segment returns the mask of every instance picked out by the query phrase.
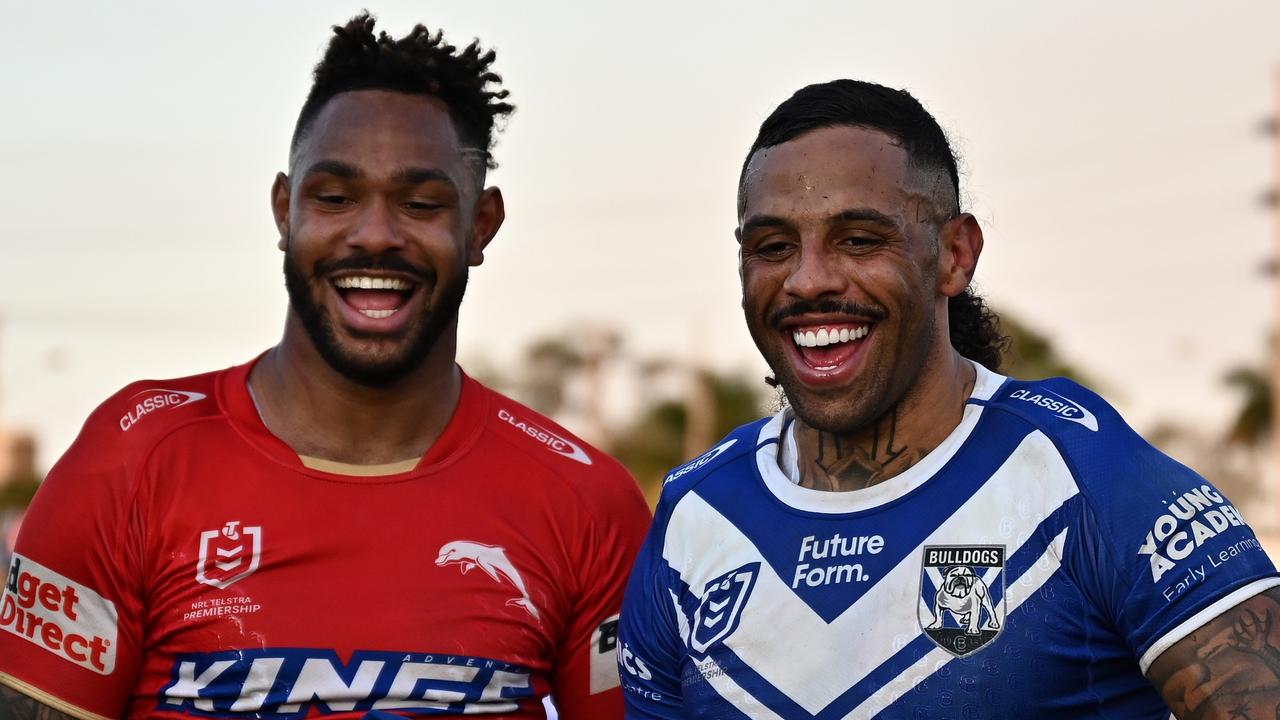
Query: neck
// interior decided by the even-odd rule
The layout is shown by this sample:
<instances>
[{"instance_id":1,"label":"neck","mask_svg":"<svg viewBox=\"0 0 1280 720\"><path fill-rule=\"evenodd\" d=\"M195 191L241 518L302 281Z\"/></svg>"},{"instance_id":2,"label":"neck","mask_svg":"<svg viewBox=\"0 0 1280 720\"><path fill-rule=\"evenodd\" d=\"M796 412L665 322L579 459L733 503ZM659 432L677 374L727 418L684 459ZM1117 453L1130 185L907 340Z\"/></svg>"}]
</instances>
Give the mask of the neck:
<instances>
[{"instance_id":1,"label":"neck","mask_svg":"<svg viewBox=\"0 0 1280 720\"><path fill-rule=\"evenodd\" d=\"M801 486L819 490L844 491L867 488L897 475L912 467L937 446L953 431L963 417L964 406L976 383L976 371L970 362L951 349L942 360L941 367L923 368L915 385L900 397L898 401L873 422L849 432L830 432L813 428L797 417L794 422Z\"/></svg>"},{"instance_id":2,"label":"neck","mask_svg":"<svg viewBox=\"0 0 1280 720\"><path fill-rule=\"evenodd\" d=\"M249 385L265 426L300 455L349 464L378 464L398 462L422 456L440 436L456 408L461 389L461 373L455 363L456 326L448 327L419 366L387 386L371 387L357 383L337 372L325 361L291 312L282 342L267 352L251 371Z\"/></svg>"}]
</instances>

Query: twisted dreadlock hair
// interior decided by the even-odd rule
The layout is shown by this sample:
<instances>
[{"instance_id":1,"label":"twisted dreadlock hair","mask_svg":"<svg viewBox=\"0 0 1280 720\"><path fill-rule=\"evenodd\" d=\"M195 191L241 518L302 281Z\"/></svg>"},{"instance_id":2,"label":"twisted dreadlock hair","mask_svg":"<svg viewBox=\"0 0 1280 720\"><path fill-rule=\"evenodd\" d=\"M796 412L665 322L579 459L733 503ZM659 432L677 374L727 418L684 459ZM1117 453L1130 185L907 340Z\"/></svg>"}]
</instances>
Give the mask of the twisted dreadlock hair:
<instances>
[{"instance_id":1,"label":"twisted dreadlock hair","mask_svg":"<svg viewBox=\"0 0 1280 720\"><path fill-rule=\"evenodd\" d=\"M816 129L841 126L867 127L888 134L903 148L913 168L945 174L950 182L940 209L948 218L960 214L957 161L944 132L932 115L910 93L867 82L843 79L802 88L781 104L765 119L743 165L738 194L739 215L745 210L745 173L756 151L781 144ZM1010 341L1002 335L998 316L970 286L960 295L948 299L950 341L958 352L994 371L999 371L1002 356Z\"/></svg>"},{"instance_id":2,"label":"twisted dreadlock hair","mask_svg":"<svg viewBox=\"0 0 1280 720\"><path fill-rule=\"evenodd\" d=\"M334 35L313 73L314 81L297 119L291 142L291 154L295 152L311 123L330 99L339 94L356 90L379 89L439 98L447 107L460 139L465 147L478 153L481 178L484 169L496 167L491 152L496 121L509 115L515 107L506 102L508 91L499 87L502 78L489 68L496 56L493 50L482 50L477 39L460 51L444 39L442 31L431 32L419 23L404 38L394 39L384 31L374 34L375 18L363 11L344 25L333 27Z\"/></svg>"}]
</instances>

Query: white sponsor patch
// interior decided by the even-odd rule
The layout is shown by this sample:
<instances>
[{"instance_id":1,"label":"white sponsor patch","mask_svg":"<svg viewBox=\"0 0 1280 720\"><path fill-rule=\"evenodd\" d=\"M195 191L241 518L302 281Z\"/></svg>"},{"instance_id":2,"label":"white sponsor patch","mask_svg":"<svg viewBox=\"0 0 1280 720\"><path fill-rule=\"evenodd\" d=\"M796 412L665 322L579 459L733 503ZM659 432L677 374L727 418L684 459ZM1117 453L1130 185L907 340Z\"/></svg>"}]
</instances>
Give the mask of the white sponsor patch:
<instances>
[{"instance_id":1,"label":"white sponsor patch","mask_svg":"<svg viewBox=\"0 0 1280 720\"><path fill-rule=\"evenodd\" d=\"M617 643L619 616L616 614L605 619L592 635L590 653L589 690L592 695L620 686L618 665Z\"/></svg>"},{"instance_id":2,"label":"white sponsor patch","mask_svg":"<svg viewBox=\"0 0 1280 720\"><path fill-rule=\"evenodd\" d=\"M14 555L7 584L0 600L0 624L1 628L75 664L103 675L108 675L115 669L118 617L115 605L91 589L21 555Z\"/></svg>"}]
</instances>

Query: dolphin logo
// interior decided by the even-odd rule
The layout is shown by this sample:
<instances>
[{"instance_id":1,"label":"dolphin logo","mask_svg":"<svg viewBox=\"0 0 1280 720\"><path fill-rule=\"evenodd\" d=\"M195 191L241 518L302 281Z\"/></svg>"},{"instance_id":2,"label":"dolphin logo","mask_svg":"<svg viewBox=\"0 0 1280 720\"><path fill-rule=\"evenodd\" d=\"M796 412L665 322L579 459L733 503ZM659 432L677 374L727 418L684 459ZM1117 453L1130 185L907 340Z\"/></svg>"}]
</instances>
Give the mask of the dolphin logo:
<instances>
[{"instance_id":1,"label":"dolphin logo","mask_svg":"<svg viewBox=\"0 0 1280 720\"><path fill-rule=\"evenodd\" d=\"M520 597L507 600L506 605L519 607L527 611L531 616L540 621L540 615L531 600L519 573L507 557L503 547L465 540L457 540L445 544L440 549L434 564L440 567L451 565L458 565L464 575L474 568L482 569L492 580L500 583L505 582L511 584L520 593Z\"/></svg>"}]
</instances>

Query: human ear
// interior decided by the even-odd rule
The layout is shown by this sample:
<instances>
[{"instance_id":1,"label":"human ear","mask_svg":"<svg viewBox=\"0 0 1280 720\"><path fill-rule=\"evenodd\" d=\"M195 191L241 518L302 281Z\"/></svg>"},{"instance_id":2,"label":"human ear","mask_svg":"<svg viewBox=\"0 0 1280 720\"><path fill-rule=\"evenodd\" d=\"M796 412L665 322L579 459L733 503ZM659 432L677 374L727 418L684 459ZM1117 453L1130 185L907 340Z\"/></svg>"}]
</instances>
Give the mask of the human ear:
<instances>
[{"instance_id":1,"label":"human ear","mask_svg":"<svg viewBox=\"0 0 1280 720\"><path fill-rule=\"evenodd\" d=\"M469 265L478 267L483 261L485 248L497 233L505 219L505 206L503 197L499 188L491 187L483 190L478 198L471 228L471 234L467 241L467 260Z\"/></svg>"},{"instance_id":2,"label":"human ear","mask_svg":"<svg viewBox=\"0 0 1280 720\"><path fill-rule=\"evenodd\" d=\"M945 222L939 232L939 243L937 285L939 294L949 297L959 296L968 287L974 275L984 242L982 229L974 216L968 213L963 213Z\"/></svg>"},{"instance_id":3,"label":"human ear","mask_svg":"<svg viewBox=\"0 0 1280 720\"><path fill-rule=\"evenodd\" d=\"M271 203L273 216L279 235L277 247L282 251L286 249L289 232L289 210L291 198L291 188L288 176L281 172L276 175L271 191Z\"/></svg>"}]
</instances>

